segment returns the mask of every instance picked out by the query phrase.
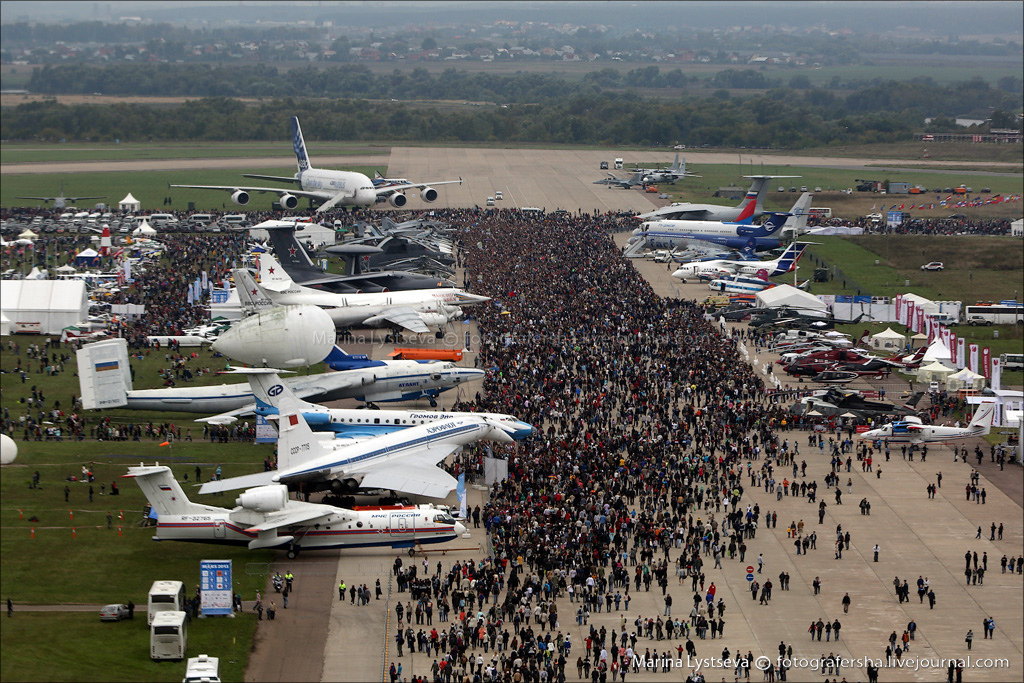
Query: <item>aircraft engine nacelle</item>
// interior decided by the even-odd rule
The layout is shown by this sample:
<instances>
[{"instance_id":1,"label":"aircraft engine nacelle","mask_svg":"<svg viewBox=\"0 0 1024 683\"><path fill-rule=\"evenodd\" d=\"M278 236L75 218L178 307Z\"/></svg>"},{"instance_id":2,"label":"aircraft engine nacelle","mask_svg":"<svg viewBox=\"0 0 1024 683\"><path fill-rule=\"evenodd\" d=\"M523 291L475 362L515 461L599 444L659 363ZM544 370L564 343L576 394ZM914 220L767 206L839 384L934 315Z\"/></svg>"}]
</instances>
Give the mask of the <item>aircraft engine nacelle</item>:
<instances>
[{"instance_id":1,"label":"aircraft engine nacelle","mask_svg":"<svg viewBox=\"0 0 1024 683\"><path fill-rule=\"evenodd\" d=\"M232 202L238 205L246 205L249 203L250 197L249 193L242 190L235 190L230 197Z\"/></svg>"},{"instance_id":2,"label":"aircraft engine nacelle","mask_svg":"<svg viewBox=\"0 0 1024 683\"><path fill-rule=\"evenodd\" d=\"M294 210L298 205L298 197L287 193L283 193L278 200L281 207L288 210Z\"/></svg>"},{"instance_id":3,"label":"aircraft engine nacelle","mask_svg":"<svg viewBox=\"0 0 1024 683\"><path fill-rule=\"evenodd\" d=\"M358 490L360 482L353 478L346 478L344 479L333 479L330 483L330 489L334 494L351 493Z\"/></svg>"},{"instance_id":4,"label":"aircraft engine nacelle","mask_svg":"<svg viewBox=\"0 0 1024 683\"><path fill-rule=\"evenodd\" d=\"M391 205L396 208L400 208L404 207L408 203L408 199L404 193L396 192L391 194L388 200Z\"/></svg>"},{"instance_id":5,"label":"aircraft engine nacelle","mask_svg":"<svg viewBox=\"0 0 1024 683\"><path fill-rule=\"evenodd\" d=\"M236 505L255 512L266 513L277 511L284 508L288 499L288 490L286 485L269 485L248 489L236 499Z\"/></svg>"},{"instance_id":6,"label":"aircraft engine nacelle","mask_svg":"<svg viewBox=\"0 0 1024 683\"><path fill-rule=\"evenodd\" d=\"M436 201L438 194L437 190L431 187L424 187L420 192L421 199L429 203Z\"/></svg>"}]
</instances>

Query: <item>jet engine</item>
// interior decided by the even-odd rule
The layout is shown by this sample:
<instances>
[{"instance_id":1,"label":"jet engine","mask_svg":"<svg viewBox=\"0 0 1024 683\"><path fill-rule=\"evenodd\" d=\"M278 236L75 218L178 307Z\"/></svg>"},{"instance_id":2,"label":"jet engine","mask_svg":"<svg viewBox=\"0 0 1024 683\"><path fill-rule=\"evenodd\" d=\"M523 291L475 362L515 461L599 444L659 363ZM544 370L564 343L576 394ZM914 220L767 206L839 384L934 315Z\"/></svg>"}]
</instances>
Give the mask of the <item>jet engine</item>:
<instances>
[{"instance_id":1,"label":"jet engine","mask_svg":"<svg viewBox=\"0 0 1024 683\"><path fill-rule=\"evenodd\" d=\"M400 208L404 207L408 203L408 199L405 194L399 192L395 192L390 195L388 200L391 205L396 208Z\"/></svg>"},{"instance_id":2,"label":"jet engine","mask_svg":"<svg viewBox=\"0 0 1024 683\"><path fill-rule=\"evenodd\" d=\"M232 202L238 205L248 205L250 197L249 193L242 190L235 190L230 197Z\"/></svg>"},{"instance_id":3,"label":"jet engine","mask_svg":"<svg viewBox=\"0 0 1024 683\"><path fill-rule=\"evenodd\" d=\"M345 479L334 479L330 481L330 488L333 493L337 495L344 493L350 493L358 490L360 482L353 478L347 478Z\"/></svg>"},{"instance_id":4,"label":"jet engine","mask_svg":"<svg viewBox=\"0 0 1024 683\"><path fill-rule=\"evenodd\" d=\"M431 187L425 187L421 189L420 194L421 199L429 203L433 202L437 199L438 195L437 190Z\"/></svg>"},{"instance_id":5,"label":"jet engine","mask_svg":"<svg viewBox=\"0 0 1024 683\"><path fill-rule=\"evenodd\" d=\"M248 489L236 499L236 505L255 512L267 513L277 511L284 508L288 499L288 490L286 485L269 485Z\"/></svg>"},{"instance_id":6,"label":"jet engine","mask_svg":"<svg viewBox=\"0 0 1024 683\"><path fill-rule=\"evenodd\" d=\"M295 196L288 193L285 193L279 196L279 204L283 209L294 210L298 204L298 198Z\"/></svg>"}]
</instances>

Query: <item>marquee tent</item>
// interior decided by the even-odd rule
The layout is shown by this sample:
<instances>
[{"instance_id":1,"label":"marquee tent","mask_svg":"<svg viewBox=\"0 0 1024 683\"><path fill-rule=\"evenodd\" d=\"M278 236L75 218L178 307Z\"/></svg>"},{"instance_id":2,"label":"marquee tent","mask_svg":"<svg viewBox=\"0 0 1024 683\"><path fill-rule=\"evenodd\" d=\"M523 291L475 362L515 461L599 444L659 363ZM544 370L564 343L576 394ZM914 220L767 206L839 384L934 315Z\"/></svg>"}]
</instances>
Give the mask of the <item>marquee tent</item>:
<instances>
[{"instance_id":1,"label":"marquee tent","mask_svg":"<svg viewBox=\"0 0 1024 683\"><path fill-rule=\"evenodd\" d=\"M816 297L793 286L784 284L756 293L756 303L758 307L772 308L787 307L796 309L805 314L826 316L827 312L826 304Z\"/></svg>"},{"instance_id":2,"label":"marquee tent","mask_svg":"<svg viewBox=\"0 0 1024 683\"><path fill-rule=\"evenodd\" d=\"M87 248L75 255L75 266L95 267L100 265L100 255L95 249Z\"/></svg>"},{"instance_id":3,"label":"marquee tent","mask_svg":"<svg viewBox=\"0 0 1024 683\"><path fill-rule=\"evenodd\" d=\"M922 365L917 371L917 378L919 382L927 383L930 382L944 382L947 378L954 370L936 361L926 365Z\"/></svg>"},{"instance_id":4,"label":"marquee tent","mask_svg":"<svg viewBox=\"0 0 1024 683\"><path fill-rule=\"evenodd\" d=\"M870 346L875 349L901 349L907 341L905 336L888 327L883 331L870 336Z\"/></svg>"},{"instance_id":5,"label":"marquee tent","mask_svg":"<svg viewBox=\"0 0 1024 683\"><path fill-rule=\"evenodd\" d=\"M946 389L950 391L954 391L963 389L968 390L980 390L984 388L986 384L986 380L984 376L974 372L965 366L964 368L950 375L946 379Z\"/></svg>"},{"instance_id":6,"label":"marquee tent","mask_svg":"<svg viewBox=\"0 0 1024 683\"><path fill-rule=\"evenodd\" d=\"M89 300L87 295L85 282L80 280L13 280L4 282L4 286L0 290L0 312L10 321L40 323L42 334L60 334L64 328L88 319Z\"/></svg>"},{"instance_id":7,"label":"marquee tent","mask_svg":"<svg viewBox=\"0 0 1024 683\"><path fill-rule=\"evenodd\" d=\"M118 204L119 211L134 212L141 210L141 203L129 192Z\"/></svg>"}]
</instances>

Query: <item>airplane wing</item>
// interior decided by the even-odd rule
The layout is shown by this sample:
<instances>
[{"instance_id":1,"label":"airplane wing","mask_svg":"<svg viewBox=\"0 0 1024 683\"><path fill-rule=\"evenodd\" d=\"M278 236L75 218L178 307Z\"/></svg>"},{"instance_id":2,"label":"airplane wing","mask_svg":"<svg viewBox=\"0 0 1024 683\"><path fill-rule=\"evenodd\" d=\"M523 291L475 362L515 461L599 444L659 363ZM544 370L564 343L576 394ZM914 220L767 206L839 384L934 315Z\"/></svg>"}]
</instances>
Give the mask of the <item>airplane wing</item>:
<instances>
[{"instance_id":1,"label":"airplane wing","mask_svg":"<svg viewBox=\"0 0 1024 683\"><path fill-rule=\"evenodd\" d=\"M436 467L401 464L390 466L376 467L364 476L361 483L362 488L380 488L436 498L444 498L456 487L457 482L450 474Z\"/></svg>"},{"instance_id":2,"label":"airplane wing","mask_svg":"<svg viewBox=\"0 0 1024 683\"><path fill-rule=\"evenodd\" d=\"M280 196L285 194L322 201L335 199L339 201L350 195L346 193L333 194L321 191L307 191L290 188L258 187L248 187L237 185L223 185L219 186L201 185L175 185L168 185L173 188L218 190L230 192L241 191L252 193L271 193Z\"/></svg>"},{"instance_id":3,"label":"airplane wing","mask_svg":"<svg viewBox=\"0 0 1024 683\"><path fill-rule=\"evenodd\" d=\"M219 480L210 481L203 484L199 490L199 494L218 493L274 484L273 477L277 471L265 471L262 472Z\"/></svg>"},{"instance_id":4,"label":"airplane wing","mask_svg":"<svg viewBox=\"0 0 1024 683\"><path fill-rule=\"evenodd\" d=\"M387 196L396 192L400 192L405 190L423 188L437 185L452 184L462 184L463 181L461 177L457 180L432 182L410 183L382 186L375 189L378 196Z\"/></svg>"},{"instance_id":5,"label":"airplane wing","mask_svg":"<svg viewBox=\"0 0 1024 683\"><path fill-rule=\"evenodd\" d=\"M193 420L197 422L219 425L229 424L237 421L237 417L245 417L253 415L255 412L256 404L253 402L237 409L206 417Z\"/></svg>"},{"instance_id":6,"label":"airplane wing","mask_svg":"<svg viewBox=\"0 0 1024 683\"><path fill-rule=\"evenodd\" d=\"M420 315L413 309L402 307L387 309L377 317L382 318L395 325L397 325L415 333L428 333L430 330L424 323Z\"/></svg>"},{"instance_id":7,"label":"airplane wing","mask_svg":"<svg viewBox=\"0 0 1024 683\"><path fill-rule=\"evenodd\" d=\"M299 180L293 176L287 177L265 175L253 174L241 174L242 177L265 180L284 182L298 184Z\"/></svg>"},{"instance_id":8,"label":"airplane wing","mask_svg":"<svg viewBox=\"0 0 1024 683\"><path fill-rule=\"evenodd\" d=\"M270 531L280 528L302 524L311 525L322 519L335 515L343 516L349 519L354 519L356 515L352 512L341 508L326 509L325 506L316 505L311 507L302 506L296 509L287 509L266 514L265 521L246 530L248 531L261 532Z\"/></svg>"}]
</instances>

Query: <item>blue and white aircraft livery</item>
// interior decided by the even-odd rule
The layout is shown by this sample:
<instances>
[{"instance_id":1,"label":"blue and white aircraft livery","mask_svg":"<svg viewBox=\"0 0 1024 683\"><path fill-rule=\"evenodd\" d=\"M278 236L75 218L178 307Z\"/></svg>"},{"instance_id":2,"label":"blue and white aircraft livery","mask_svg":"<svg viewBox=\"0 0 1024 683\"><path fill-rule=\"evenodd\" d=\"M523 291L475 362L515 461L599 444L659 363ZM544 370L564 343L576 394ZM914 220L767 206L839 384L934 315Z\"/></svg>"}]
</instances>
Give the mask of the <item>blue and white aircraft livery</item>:
<instances>
[{"instance_id":1,"label":"blue and white aircraft livery","mask_svg":"<svg viewBox=\"0 0 1024 683\"><path fill-rule=\"evenodd\" d=\"M204 494L278 483L308 491L329 489L336 493L353 492L359 489L385 489L435 498L444 498L456 487L456 480L437 465L466 445L482 440L512 443L512 427L492 418L473 415L451 419L440 423L427 423L351 444L319 439L302 416L302 405L293 398L282 394L280 409L277 470L208 482L199 491Z\"/></svg>"},{"instance_id":2,"label":"blue and white aircraft livery","mask_svg":"<svg viewBox=\"0 0 1024 683\"><path fill-rule=\"evenodd\" d=\"M890 423L880 428L864 432L858 435L859 439L879 440L891 443L906 443L917 444L940 443L982 436L989 434L995 412L995 402L989 401L979 404L974 416L966 428L948 426L923 424L917 417L907 417L902 420Z\"/></svg>"},{"instance_id":3,"label":"blue and white aircraft livery","mask_svg":"<svg viewBox=\"0 0 1024 683\"><path fill-rule=\"evenodd\" d=\"M236 507L230 510L191 502L166 466L141 466L130 468L125 477L136 481L157 514L155 541L173 540L246 546L250 549L271 548L287 548L289 557L294 558L301 549L333 549L345 547L387 546L397 548L447 542L466 532L465 527L454 519L448 511L428 505L370 510L354 510L290 499L285 485L270 485L248 489L235 500Z\"/></svg>"},{"instance_id":4,"label":"blue and white aircraft livery","mask_svg":"<svg viewBox=\"0 0 1024 683\"><path fill-rule=\"evenodd\" d=\"M405 192L412 189L420 189L420 198L429 203L435 201L439 193L431 185L461 184L463 179L437 182L393 184L378 187L364 174L352 171L344 171L314 168L310 162L297 117L291 117L291 124L294 152L296 156L298 171L291 177L243 174L243 177L274 181L298 185L298 190L278 187L255 187L239 185L214 186L204 185L170 185L177 188L220 190L230 192L231 200L238 205L248 205L252 193L270 193L278 195L278 203L286 210L295 210L301 197L320 204L316 212L323 212L338 206L372 206L381 198L385 198L394 208L402 208L409 202Z\"/></svg>"},{"instance_id":5,"label":"blue and white aircraft livery","mask_svg":"<svg viewBox=\"0 0 1024 683\"><path fill-rule=\"evenodd\" d=\"M454 412L375 410L330 408L298 399L282 381L278 370L271 368L238 368L233 371L246 375L256 401L256 413L266 416L278 416L280 401L289 396L299 405L303 418L315 432L333 432L337 438L344 439L369 438L429 423L473 416L490 418L504 425L512 439L519 440L527 438L535 432L532 426L510 415L484 412Z\"/></svg>"}]
</instances>

